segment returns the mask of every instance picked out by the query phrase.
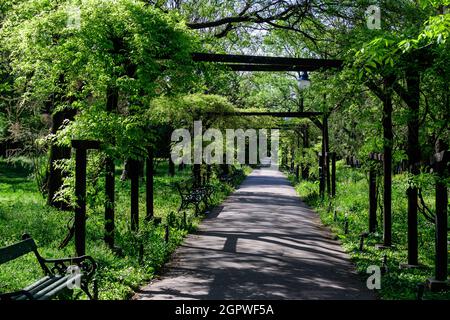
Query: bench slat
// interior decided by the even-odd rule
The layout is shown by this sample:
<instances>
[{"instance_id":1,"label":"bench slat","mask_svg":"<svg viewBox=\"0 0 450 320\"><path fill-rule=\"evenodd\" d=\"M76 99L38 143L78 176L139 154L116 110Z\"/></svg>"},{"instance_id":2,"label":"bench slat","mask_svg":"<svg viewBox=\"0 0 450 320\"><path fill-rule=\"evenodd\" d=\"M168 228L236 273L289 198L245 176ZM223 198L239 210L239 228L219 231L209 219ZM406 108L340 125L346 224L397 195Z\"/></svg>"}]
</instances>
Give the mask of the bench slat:
<instances>
[{"instance_id":1,"label":"bench slat","mask_svg":"<svg viewBox=\"0 0 450 320\"><path fill-rule=\"evenodd\" d=\"M33 252L37 249L37 247L33 239L30 238L17 243L16 243L12 245L0 248L0 264L3 264L10 261L20 257L28 253Z\"/></svg>"},{"instance_id":2,"label":"bench slat","mask_svg":"<svg viewBox=\"0 0 450 320\"><path fill-rule=\"evenodd\" d=\"M45 276L45 277L32 284L28 286L23 289L25 291L30 291L37 288L39 286L43 284L51 278L50 276Z\"/></svg>"},{"instance_id":3,"label":"bench slat","mask_svg":"<svg viewBox=\"0 0 450 320\"><path fill-rule=\"evenodd\" d=\"M50 299L65 289L69 289L68 284L81 279L82 274L72 275L73 274L63 275L54 274L55 270L51 270L47 267L46 263L54 263L56 268L59 270L59 266L65 267L65 262L74 262L81 265L85 260L90 262L92 265L88 272L87 281L91 280L92 274L95 270L97 265L93 259L89 256L82 256L73 258L51 259L44 259L39 255L36 244L32 238L25 234L22 238L24 240L12 245L0 248L0 265L18 258L26 254L33 252L44 272L45 276L34 283L21 290L3 294L0 294L0 300L23 300L34 299L43 300ZM98 293L96 284L94 284L94 296L90 294L87 284L83 282L81 289L91 298L96 299Z\"/></svg>"},{"instance_id":4,"label":"bench slat","mask_svg":"<svg viewBox=\"0 0 450 320\"><path fill-rule=\"evenodd\" d=\"M48 278L43 282L38 281L38 282L33 285L30 286L31 288L27 290L27 291L33 295L34 295L41 290L47 287L53 283L57 281L62 277L60 276L50 276L45 278Z\"/></svg>"},{"instance_id":5,"label":"bench slat","mask_svg":"<svg viewBox=\"0 0 450 320\"><path fill-rule=\"evenodd\" d=\"M67 280L71 277L68 275L66 276L54 277L59 279L53 283L51 285L47 286L38 292L32 295L37 299L41 299L43 296L44 298L42 299L48 299L49 295L47 294L57 288L59 289L58 292L66 288Z\"/></svg>"},{"instance_id":6,"label":"bench slat","mask_svg":"<svg viewBox=\"0 0 450 320\"><path fill-rule=\"evenodd\" d=\"M79 278L81 278L81 274L80 274L71 278L70 276L63 282L61 284L50 291L49 291L37 299L40 300L46 300L50 299L56 295L60 292L69 288L67 286L67 281L74 281Z\"/></svg>"},{"instance_id":7,"label":"bench slat","mask_svg":"<svg viewBox=\"0 0 450 320\"><path fill-rule=\"evenodd\" d=\"M44 289L61 278L61 276L46 276L33 284L29 286L22 290L29 292L33 297L38 292ZM24 295L17 298L15 299L17 300L26 300L29 298Z\"/></svg>"}]
</instances>

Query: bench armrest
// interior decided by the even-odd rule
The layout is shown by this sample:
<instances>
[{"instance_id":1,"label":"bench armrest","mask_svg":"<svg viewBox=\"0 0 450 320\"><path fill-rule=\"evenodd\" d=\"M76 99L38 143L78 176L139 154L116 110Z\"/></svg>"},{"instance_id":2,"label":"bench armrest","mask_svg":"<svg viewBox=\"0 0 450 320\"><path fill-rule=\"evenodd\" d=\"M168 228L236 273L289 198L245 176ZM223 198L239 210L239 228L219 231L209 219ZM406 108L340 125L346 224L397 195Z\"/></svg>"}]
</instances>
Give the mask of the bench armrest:
<instances>
[{"instance_id":1,"label":"bench armrest","mask_svg":"<svg viewBox=\"0 0 450 320\"><path fill-rule=\"evenodd\" d=\"M44 263L49 264L53 264L53 267L50 268L53 273L65 274L68 268L72 264L76 264L86 276L90 279L96 270L97 268L97 264L91 256L85 255L83 256L52 259L43 259Z\"/></svg>"},{"instance_id":2,"label":"bench armrest","mask_svg":"<svg viewBox=\"0 0 450 320\"><path fill-rule=\"evenodd\" d=\"M173 184L181 196L186 196L187 194L188 193L184 191L180 183L176 182Z\"/></svg>"}]
</instances>

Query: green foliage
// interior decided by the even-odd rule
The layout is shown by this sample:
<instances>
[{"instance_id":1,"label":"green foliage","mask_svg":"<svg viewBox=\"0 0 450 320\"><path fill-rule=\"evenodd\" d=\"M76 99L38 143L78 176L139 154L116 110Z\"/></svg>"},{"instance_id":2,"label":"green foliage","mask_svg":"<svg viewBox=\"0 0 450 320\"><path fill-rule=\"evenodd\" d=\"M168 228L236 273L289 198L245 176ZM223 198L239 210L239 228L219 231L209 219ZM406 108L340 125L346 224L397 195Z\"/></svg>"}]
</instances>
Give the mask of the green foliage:
<instances>
[{"instance_id":1,"label":"green foliage","mask_svg":"<svg viewBox=\"0 0 450 320\"><path fill-rule=\"evenodd\" d=\"M226 112L232 112L237 110L225 97L215 95L193 94L177 97L169 97L165 96L157 98L151 101L147 116L152 123L169 125L176 128L179 127L191 128L194 121L202 120L208 126L216 128L225 128L225 119L219 114Z\"/></svg>"},{"instance_id":2,"label":"green foliage","mask_svg":"<svg viewBox=\"0 0 450 320\"><path fill-rule=\"evenodd\" d=\"M16 83L20 86L32 80L34 92L40 92L47 95L62 90L61 81L66 83L66 95L92 96L98 99L103 99L108 85L115 86L135 103L142 101L142 96L153 96L162 91L176 92L193 84L187 81L192 70L189 66L189 54L193 44L193 38L182 24L177 22L177 17L172 14L164 14L139 1L131 0L120 0L111 5L111 0L93 1L67 1L61 5L56 1L36 1L25 2L15 8L14 15L8 17L2 32L11 56L17 78ZM79 26L67 24L72 10L79 10L80 16ZM81 80L83 88L79 89Z\"/></svg>"},{"instance_id":3,"label":"green foliage","mask_svg":"<svg viewBox=\"0 0 450 320\"><path fill-rule=\"evenodd\" d=\"M153 133L147 129L149 125L143 116L148 110L150 99L163 94L174 96L195 88L197 83L190 54L197 45L194 35L189 31L176 13L163 13L139 0L63 1L32 0L19 3L6 17L0 35L10 62L11 74L14 78L14 88L21 104L29 105L32 110L49 109L52 114L65 109L76 108L79 114L75 123L65 124L65 131L56 136L66 146L71 138L96 139L105 142L108 152L136 157L142 147L148 145ZM113 114L107 111L107 98L112 90L118 93L118 103ZM69 22L75 14L75 25ZM47 140L52 141L55 137L49 136Z\"/></svg>"}]
</instances>

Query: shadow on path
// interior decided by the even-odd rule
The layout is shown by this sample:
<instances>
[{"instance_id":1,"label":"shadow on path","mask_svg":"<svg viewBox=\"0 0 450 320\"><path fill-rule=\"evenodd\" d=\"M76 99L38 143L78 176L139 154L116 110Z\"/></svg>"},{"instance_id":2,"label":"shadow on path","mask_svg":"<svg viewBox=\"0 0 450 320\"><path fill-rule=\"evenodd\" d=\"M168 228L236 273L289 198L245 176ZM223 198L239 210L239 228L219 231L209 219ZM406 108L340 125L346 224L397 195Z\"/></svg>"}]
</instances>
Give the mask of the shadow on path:
<instances>
[{"instance_id":1,"label":"shadow on path","mask_svg":"<svg viewBox=\"0 0 450 320\"><path fill-rule=\"evenodd\" d=\"M161 279L157 279L137 292L134 299L374 299L375 295L369 291L354 271L351 263L338 242L333 240L329 232L320 222L317 215L300 200L295 191L283 174L269 168L262 168L253 172L244 182L238 190L204 220L197 233L188 236L182 245L178 248Z\"/></svg>"}]
</instances>

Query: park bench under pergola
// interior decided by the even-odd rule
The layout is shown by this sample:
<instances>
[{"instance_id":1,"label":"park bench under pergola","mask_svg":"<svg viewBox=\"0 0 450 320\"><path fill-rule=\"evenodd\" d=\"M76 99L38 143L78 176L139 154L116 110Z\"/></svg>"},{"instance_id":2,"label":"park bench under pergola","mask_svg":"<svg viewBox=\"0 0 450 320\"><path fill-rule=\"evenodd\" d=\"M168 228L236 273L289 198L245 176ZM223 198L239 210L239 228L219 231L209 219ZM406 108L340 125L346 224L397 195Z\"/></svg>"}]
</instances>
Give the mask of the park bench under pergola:
<instances>
[{"instance_id":1,"label":"park bench under pergola","mask_svg":"<svg viewBox=\"0 0 450 320\"><path fill-rule=\"evenodd\" d=\"M201 53L192 53L193 62L208 62L223 66L232 71L249 72L301 72L331 70L340 70L343 64L342 60L276 57ZM308 118L322 131L322 152L319 156L320 180L320 194L324 195L326 188L331 196L335 196L335 154L329 152L328 119L330 113L322 112L231 112L219 114L223 116L267 116L285 118ZM72 146L76 151L76 176L75 189L77 204L75 211L75 239L76 255L85 255L86 193L86 149L99 149L101 146L99 142L77 140L72 142ZM436 288L440 288L441 284L447 277L447 192L444 183L439 183L436 188L437 211L436 216L436 249L435 278ZM384 178L384 198L383 227L385 243L385 247L390 247L392 221L391 216L391 192L392 175L391 171L392 153L387 151L383 156ZM153 216L153 164L154 150L149 146L146 164L146 195L147 207L146 218L150 220ZM131 173L131 218L132 230L136 230L138 226L138 173ZM114 212L110 208L105 210L105 241L112 247L114 242ZM373 230L374 222L373 189L370 193L371 205L369 220L369 229ZM113 195L108 198L113 200L114 186L113 182L106 186L106 194ZM439 163L448 162L448 153L438 158ZM329 165L330 157L333 162L331 176ZM290 130L294 127L284 126L280 128Z\"/></svg>"}]
</instances>

